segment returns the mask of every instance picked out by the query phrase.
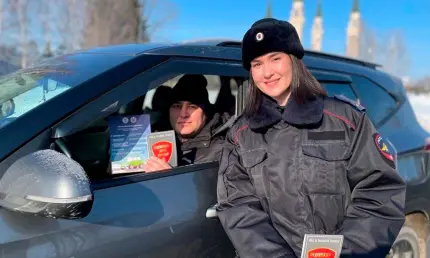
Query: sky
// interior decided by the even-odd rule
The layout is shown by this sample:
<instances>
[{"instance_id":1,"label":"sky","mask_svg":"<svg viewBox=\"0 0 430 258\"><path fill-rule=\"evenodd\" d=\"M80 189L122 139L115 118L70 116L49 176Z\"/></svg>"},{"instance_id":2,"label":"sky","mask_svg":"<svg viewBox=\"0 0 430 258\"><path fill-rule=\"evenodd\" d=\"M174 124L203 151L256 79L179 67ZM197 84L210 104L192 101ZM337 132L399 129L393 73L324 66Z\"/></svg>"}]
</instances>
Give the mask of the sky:
<instances>
[{"instance_id":1,"label":"sky","mask_svg":"<svg viewBox=\"0 0 430 258\"><path fill-rule=\"evenodd\" d=\"M222 0L212 1L190 0L169 0L169 5L164 5L155 6L149 18L149 24L154 23L168 16L172 19L167 20L160 29L154 32L152 41L165 42L179 42L189 40L211 38L225 38L241 40L247 29L257 20L265 16L267 4L267 0ZM402 76L408 76L414 81L427 75L430 76L430 0L360 0L360 7L361 16L366 26L372 29L377 36L382 38L392 31L399 31L403 33L405 43L410 59L408 68ZM353 2L352 0L321 0L324 31L322 50L324 52L345 55L346 29ZM318 0L304 0L305 22L302 42L305 48L310 48L312 22L316 12ZM288 20L293 0L272 0L272 14L274 18ZM380 47L384 47L383 42Z\"/></svg>"}]
</instances>

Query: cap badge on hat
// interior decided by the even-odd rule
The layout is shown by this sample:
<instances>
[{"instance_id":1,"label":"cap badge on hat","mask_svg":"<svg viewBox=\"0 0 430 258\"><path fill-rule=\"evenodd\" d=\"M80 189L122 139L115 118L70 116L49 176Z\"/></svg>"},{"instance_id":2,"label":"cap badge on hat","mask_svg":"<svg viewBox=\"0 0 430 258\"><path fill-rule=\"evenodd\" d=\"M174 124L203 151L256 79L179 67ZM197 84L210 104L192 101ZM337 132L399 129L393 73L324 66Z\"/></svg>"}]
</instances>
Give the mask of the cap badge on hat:
<instances>
[{"instance_id":1,"label":"cap badge on hat","mask_svg":"<svg viewBox=\"0 0 430 258\"><path fill-rule=\"evenodd\" d=\"M264 36L265 35L261 32L260 32L256 34L256 40L259 41L263 40Z\"/></svg>"}]
</instances>

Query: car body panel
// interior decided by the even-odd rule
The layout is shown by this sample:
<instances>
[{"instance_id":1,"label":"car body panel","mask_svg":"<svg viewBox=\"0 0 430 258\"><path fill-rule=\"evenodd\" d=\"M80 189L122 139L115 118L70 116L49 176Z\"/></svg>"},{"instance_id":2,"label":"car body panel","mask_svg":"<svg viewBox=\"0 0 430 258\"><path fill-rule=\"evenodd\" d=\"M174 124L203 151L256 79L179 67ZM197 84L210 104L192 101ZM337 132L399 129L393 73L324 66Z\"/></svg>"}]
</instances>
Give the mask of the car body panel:
<instances>
[{"instance_id":1,"label":"car body panel","mask_svg":"<svg viewBox=\"0 0 430 258\"><path fill-rule=\"evenodd\" d=\"M90 54L93 55L104 55L102 56L111 55L109 56L115 55L128 56L129 58L133 58L144 53L144 52L160 48L165 48L171 46L175 46L176 44L157 43L135 44L132 43L128 44L121 44L117 45L101 46L88 49L81 50L74 53Z\"/></svg>"},{"instance_id":2,"label":"car body panel","mask_svg":"<svg viewBox=\"0 0 430 258\"><path fill-rule=\"evenodd\" d=\"M384 124L378 128L385 136L389 138L396 147L400 155L407 152L419 150L424 150L425 143L425 139L430 136L428 132L421 127L415 117L414 112L409 102L405 102L389 120Z\"/></svg>"},{"instance_id":3,"label":"car body panel","mask_svg":"<svg viewBox=\"0 0 430 258\"><path fill-rule=\"evenodd\" d=\"M174 46L166 48L162 48L145 51L145 54L150 55L177 56L175 57L196 57L210 59L226 60L230 60L241 61L241 51L235 48L231 48L225 47L225 48L213 46L189 45L182 45L180 46Z\"/></svg>"},{"instance_id":4,"label":"car body panel","mask_svg":"<svg viewBox=\"0 0 430 258\"><path fill-rule=\"evenodd\" d=\"M181 257L190 257L195 255L199 257L209 257L216 255L223 257L228 254L234 254L234 248L226 249L230 244L227 237L222 230L216 230L221 227L217 219L208 220L204 215L207 208L216 203L216 196L211 192L216 186L217 164L195 166L193 173L182 171L173 176L169 176L148 180L148 177L139 175L110 181L110 187L106 188L106 184L94 185L94 202L93 207L89 215L83 219L74 220L51 219L25 215L0 209L0 253L6 257L113 257L137 257L138 255L146 257L170 257L174 255ZM209 232L214 235L208 237Z\"/></svg>"}]
</instances>

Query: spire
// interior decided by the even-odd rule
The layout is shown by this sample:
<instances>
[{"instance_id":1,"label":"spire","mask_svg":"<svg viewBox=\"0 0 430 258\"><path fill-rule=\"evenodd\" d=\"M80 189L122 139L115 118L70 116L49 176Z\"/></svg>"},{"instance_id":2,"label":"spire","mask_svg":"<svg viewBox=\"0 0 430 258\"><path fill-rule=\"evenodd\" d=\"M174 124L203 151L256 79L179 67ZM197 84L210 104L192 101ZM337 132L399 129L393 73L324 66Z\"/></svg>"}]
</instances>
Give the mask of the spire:
<instances>
[{"instance_id":1,"label":"spire","mask_svg":"<svg viewBox=\"0 0 430 258\"><path fill-rule=\"evenodd\" d=\"M304 24L306 19L305 20L304 11L304 4L303 0L294 0L292 4L292 7L290 11L290 16L289 21L296 29L300 39L302 42L303 38L302 37Z\"/></svg>"},{"instance_id":2,"label":"spire","mask_svg":"<svg viewBox=\"0 0 430 258\"><path fill-rule=\"evenodd\" d=\"M268 0L266 12L266 14L265 18L272 18L272 7L271 2L272 1Z\"/></svg>"},{"instance_id":3,"label":"spire","mask_svg":"<svg viewBox=\"0 0 430 258\"><path fill-rule=\"evenodd\" d=\"M51 43L49 39L46 43L45 48L42 54L42 56L46 58L54 56L53 55L53 53L51 47Z\"/></svg>"},{"instance_id":4,"label":"spire","mask_svg":"<svg viewBox=\"0 0 430 258\"><path fill-rule=\"evenodd\" d=\"M353 5L352 12L359 12L359 0L354 0Z\"/></svg>"},{"instance_id":5,"label":"spire","mask_svg":"<svg viewBox=\"0 0 430 258\"><path fill-rule=\"evenodd\" d=\"M318 1L317 11L316 13L316 17L322 17L322 10L321 1L322 0Z\"/></svg>"},{"instance_id":6,"label":"spire","mask_svg":"<svg viewBox=\"0 0 430 258\"><path fill-rule=\"evenodd\" d=\"M324 31L323 26L322 11L322 7L321 0L318 0L317 7L316 15L313 21L312 29L311 34L311 46L312 50L319 51L321 51L322 46L322 42Z\"/></svg>"}]
</instances>

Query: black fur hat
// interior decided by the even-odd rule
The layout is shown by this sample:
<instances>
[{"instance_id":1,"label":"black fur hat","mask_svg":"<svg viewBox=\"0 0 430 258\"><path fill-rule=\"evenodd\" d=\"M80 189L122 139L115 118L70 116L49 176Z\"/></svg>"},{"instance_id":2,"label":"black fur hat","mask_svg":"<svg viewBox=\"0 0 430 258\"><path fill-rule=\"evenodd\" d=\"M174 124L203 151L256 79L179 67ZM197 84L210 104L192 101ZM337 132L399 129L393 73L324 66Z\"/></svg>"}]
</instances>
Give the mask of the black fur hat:
<instances>
[{"instance_id":1,"label":"black fur hat","mask_svg":"<svg viewBox=\"0 0 430 258\"><path fill-rule=\"evenodd\" d=\"M304 49L301 43L295 27L287 21L278 20L273 18L264 18L255 22L243 37L242 44L242 60L244 68L249 71L251 61L255 58L270 52L278 51L293 55L299 59L302 59L304 55Z\"/></svg>"}]
</instances>

